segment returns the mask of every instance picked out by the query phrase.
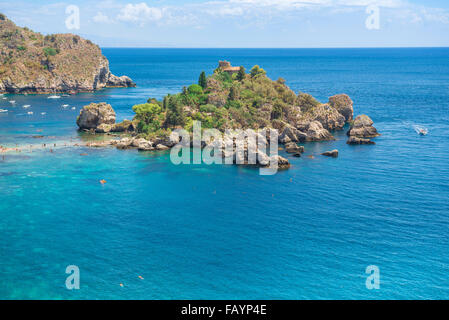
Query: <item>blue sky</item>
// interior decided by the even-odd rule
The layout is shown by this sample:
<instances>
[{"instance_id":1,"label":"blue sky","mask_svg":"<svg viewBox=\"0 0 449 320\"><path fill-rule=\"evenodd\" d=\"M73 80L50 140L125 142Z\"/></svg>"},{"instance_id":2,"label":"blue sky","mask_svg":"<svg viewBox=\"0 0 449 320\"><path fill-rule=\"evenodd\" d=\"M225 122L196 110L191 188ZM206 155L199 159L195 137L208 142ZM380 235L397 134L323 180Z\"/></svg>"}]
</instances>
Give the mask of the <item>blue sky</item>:
<instances>
[{"instance_id":1,"label":"blue sky","mask_svg":"<svg viewBox=\"0 0 449 320\"><path fill-rule=\"evenodd\" d=\"M0 11L21 26L26 26L43 33L76 33L88 38L104 47L288 47L384 47L449 46L449 1L445 0L265 0L184 0L180 1L168 0L146 0L48 1L0 1ZM76 3L80 12L80 28L69 30L65 22L67 18L66 7ZM373 26L373 19L379 21L378 28ZM375 14L378 7L378 20Z\"/></svg>"}]
</instances>

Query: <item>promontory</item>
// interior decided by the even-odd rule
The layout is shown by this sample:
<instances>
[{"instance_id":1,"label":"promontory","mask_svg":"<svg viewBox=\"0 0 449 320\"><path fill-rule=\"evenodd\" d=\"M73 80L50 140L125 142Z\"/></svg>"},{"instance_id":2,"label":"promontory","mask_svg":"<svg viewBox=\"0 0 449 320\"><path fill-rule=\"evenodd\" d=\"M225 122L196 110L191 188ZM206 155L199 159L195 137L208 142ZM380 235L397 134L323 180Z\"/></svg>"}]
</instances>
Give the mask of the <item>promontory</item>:
<instances>
[{"instance_id":1,"label":"promontory","mask_svg":"<svg viewBox=\"0 0 449 320\"><path fill-rule=\"evenodd\" d=\"M135 83L127 76L118 77L112 74L109 69L109 63L99 47L90 41L73 34L61 34L45 35L17 26L4 15L0 13L0 93L66 93L89 92L108 87L136 87Z\"/></svg>"}]
</instances>

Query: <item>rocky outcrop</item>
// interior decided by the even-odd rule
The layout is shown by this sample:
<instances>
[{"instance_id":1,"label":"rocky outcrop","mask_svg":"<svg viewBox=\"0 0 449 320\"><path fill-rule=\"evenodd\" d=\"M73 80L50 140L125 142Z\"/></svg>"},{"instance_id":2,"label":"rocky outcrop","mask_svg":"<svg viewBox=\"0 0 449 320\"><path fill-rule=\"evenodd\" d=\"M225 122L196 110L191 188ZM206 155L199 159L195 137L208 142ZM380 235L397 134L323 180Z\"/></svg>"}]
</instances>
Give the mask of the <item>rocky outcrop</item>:
<instances>
[{"instance_id":1,"label":"rocky outcrop","mask_svg":"<svg viewBox=\"0 0 449 320\"><path fill-rule=\"evenodd\" d=\"M309 142L318 141L325 141L334 140L334 138L327 129L325 129L321 123L317 121L313 121L304 124L300 124L298 128L300 131L305 133L305 141Z\"/></svg>"},{"instance_id":2,"label":"rocky outcrop","mask_svg":"<svg viewBox=\"0 0 449 320\"><path fill-rule=\"evenodd\" d=\"M81 109L80 114L77 119L77 124L80 130L91 131L97 133L135 133L137 125L134 121L125 120L120 123L115 123L116 119L115 111L113 109L110 105L104 102L99 103L92 103L89 105L85 106Z\"/></svg>"},{"instance_id":3,"label":"rocky outcrop","mask_svg":"<svg viewBox=\"0 0 449 320\"><path fill-rule=\"evenodd\" d=\"M105 123L103 123L101 124L95 128L95 132L98 133L109 133L113 127L113 125Z\"/></svg>"},{"instance_id":4,"label":"rocky outcrop","mask_svg":"<svg viewBox=\"0 0 449 320\"><path fill-rule=\"evenodd\" d=\"M137 145L138 150L141 151L151 151L155 149L153 143L150 141L143 139Z\"/></svg>"},{"instance_id":5,"label":"rocky outcrop","mask_svg":"<svg viewBox=\"0 0 449 320\"><path fill-rule=\"evenodd\" d=\"M92 103L82 108L79 115L77 119L77 124L80 130L94 130L100 132L109 132L115 123L116 119L116 115L111 105L101 102L103 103Z\"/></svg>"},{"instance_id":6,"label":"rocky outcrop","mask_svg":"<svg viewBox=\"0 0 449 320\"><path fill-rule=\"evenodd\" d=\"M350 136L347 142L347 144L352 145L375 145L375 142L374 142L369 139L359 138L354 136Z\"/></svg>"},{"instance_id":7,"label":"rocky outcrop","mask_svg":"<svg viewBox=\"0 0 449 320\"><path fill-rule=\"evenodd\" d=\"M360 138L372 138L376 137L380 135L377 130L373 125L373 121L366 115L361 115L357 117L356 117L350 129L347 134L347 135L351 137L352 136Z\"/></svg>"},{"instance_id":8,"label":"rocky outcrop","mask_svg":"<svg viewBox=\"0 0 449 320\"><path fill-rule=\"evenodd\" d=\"M340 114L344 116L346 122L352 121L354 112L353 109L353 102L348 95L344 94L338 94L340 95L336 95L329 98L329 105L333 108L337 110Z\"/></svg>"},{"instance_id":9,"label":"rocky outcrop","mask_svg":"<svg viewBox=\"0 0 449 320\"><path fill-rule=\"evenodd\" d=\"M307 137L305 133L291 126L287 125L288 126L285 126L282 132L279 136L279 142L283 144L286 144L292 142L301 142L306 141L306 137Z\"/></svg>"},{"instance_id":10,"label":"rocky outcrop","mask_svg":"<svg viewBox=\"0 0 449 320\"><path fill-rule=\"evenodd\" d=\"M282 156L276 155L278 156L273 156L277 158L278 167L281 169L287 169L291 166L289 162L286 158L280 157Z\"/></svg>"},{"instance_id":11,"label":"rocky outcrop","mask_svg":"<svg viewBox=\"0 0 449 320\"><path fill-rule=\"evenodd\" d=\"M285 150L286 152L291 154L295 154L299 153L300 154L304 153L304 148L303 146L299 146L294 142L290 142L286 144L285 145Z\"/></svg>"},{"instance_id":12,"label":"rocky outcrop","mask_svg":"<svg viewBox=\"0 0 449 320\"><path fill-rule=\"evenodd\" d=\"M134 82L127 76L123 76L119 77L109 73L109 77L107 83L106 82L106 87L134 87L136 86Z\"/></svg>"},{"instance_id":13,"label":"rocky outcrop","mask_svg":"<svg viewBox=\"0 0 449 320\"><path fill-rule=\"evenodd\" d=\"M66 93L89 92L108 87L134 87L135 83L127 76L117 77L110 72L108 60L104 57L99 47L90 41L73 34L57 34L45 36L27 29L16 26L13 22L3 16L0 20L0 93Z\"/></svg>"},{"instance_id":14,"label":"rocky outcrop","mask_svg":"<svg viewBox=\"0 0 449 320\"><path fill-rule=\"evenodd\" d=\"M339 151L337 150L333 150L331 151L327 151L321 154L324 156L337 158L339 155Z\"/></svg>"},{"instance_id":15,"label":"rocky outcrop","mask_svg":"<svg viewBox=\"0 0 449 320\"><path fill-rule=\"evenodd\" d=\"M328 104L322 104L315 107L310 111L311 115L311 120L320 122L324 128L331 131L336 130L342 130L346 122L345 117L341 114L336 109L332 107Z\"/></svg>"},{"instance_id":16,"label":"rocky outcrop","mask_svg":"<svg viewBox=\"0 0 449 320\"><path fill-rule=\"evenodd\" d=\"M122 133L123 132L135 132L136 130L137 124L133 122L128 120L124 120L123 122L114 124L111 129L112 132Z\"/></svg>"}]
</instances>

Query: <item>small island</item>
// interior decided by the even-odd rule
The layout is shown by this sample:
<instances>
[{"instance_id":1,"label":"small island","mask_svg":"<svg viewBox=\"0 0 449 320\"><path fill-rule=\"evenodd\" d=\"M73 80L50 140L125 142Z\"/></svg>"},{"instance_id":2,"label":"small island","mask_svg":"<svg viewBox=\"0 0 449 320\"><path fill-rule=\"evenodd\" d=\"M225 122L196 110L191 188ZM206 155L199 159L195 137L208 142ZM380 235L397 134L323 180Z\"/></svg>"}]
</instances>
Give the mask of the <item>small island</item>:
<instances>
[{"instance_id":1,"label":"small island","mask_svg":"<svg viewBox=\"0 0 449 320\"><path fill-rule=\"evenodd\" d=\"M309 94L303 93L295 94L286 84L283 78L274 81L268 78L264 69L256 65L247 73L244 67L232 67L228 61L220 61L216 70L209 76L202 72L197 83L183 88L182 92L165 96L161 101L151 97L146 103L133 106L134 118L120 123L115 123L115 113L112 107L105 103L93 104L83 107L77 121L77 125L81 130L93 133L124 135L125 137L98 142L88 143L92 147L102 147L112 145L120 149L136 148L142 151L166 150L171 148L180 141L170 135L173 130L182 128L191 133L194 121L200 121L203 129L217 129L222 132L240 129L256 129L272 128L279 132L278 142L284 146L286 152L298 157L304 152L304 147L297 144L303 142L313 142L335 140L332 131L343 130L346 124L350 124L348 144L375 144L369 139L379 135L373 125L373 121L366 115L357 116L354 120L353 102L347 95L341 94L330 97L328 103L321 103ZM287 159L277 156L281 167L288 167L289 163ZM338 151L334 150L324 155L338 156ZM223 145L229 142L225 134ZM203 148L211 141L203 141Z\"/></svg>"},{"instance_id":2,"label":"small island","mask_svg":"<svg viewBox=\"0 0 449 320\"><path fill-rule=\"evenodd\" d=\"M45 94L50 93L67 93L90 92L109 87L135 87L136 85L128 76L119 77L112 74L109 69L109 62L103 55L100 48L89 40L84 39L77 35L65 34L42 35L26 28L18 27L4 15L0 13L0 93L26 94L31 93Z\"/></svg>"}]
</instances>

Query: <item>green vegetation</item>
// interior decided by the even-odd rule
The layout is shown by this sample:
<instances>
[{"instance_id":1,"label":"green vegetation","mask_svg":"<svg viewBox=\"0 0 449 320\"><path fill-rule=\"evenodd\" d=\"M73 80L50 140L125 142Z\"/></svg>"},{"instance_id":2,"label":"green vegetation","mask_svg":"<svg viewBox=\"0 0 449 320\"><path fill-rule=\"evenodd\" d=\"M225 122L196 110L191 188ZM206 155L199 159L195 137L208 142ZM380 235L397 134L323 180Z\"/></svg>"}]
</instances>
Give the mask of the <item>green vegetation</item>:
<instances>
[{"instance_id":1,"label":"green vegetation","mask_svg":"<svg viewBox=\"0 0 449 320\"><path fill-rule=\"evenodd\" d=\"M241 67L239 72L229 73L217 68L213 74L208 76L203 71L199 77L198 83L183 88L181 93L165 96L161 102L151 97L146 104L134 106L133 109L136 114L134 121L138 121L138 133L145 136L154 136L166 134L173 129L182 127L190 131L194 120L202 121L202 128L215 128L223 131L227 129L244 129L251 128L255 129L270 127L279 129L288 124L295 124L301 116L301 108L307 109L319 104L312 96L303 94L297 95L285 85L285 79L273 81L266 76L266 72L258 66L254 66L249 75L245 73L245 68Z\"/></svg>"},{"instance_id":2,"label":"green vegetation","mask_svg":"<svg viewBox=\"0 0 449 320\"><path fill-rule=\"evenodd\" d=\"M146 104L136 105L133 107L133 111L136 113L135 120L139 121L137 127L139 132L147 133L151 132L155 132L161 129L164 120L164 116L162 113L162 108L158 104L150 103L144 103Z\"/></svg>"},{"instance_id":3,"label":"green vegetation","mask_svg":"<svg viewBox=\"0 0 449 320\"><path fill-rule=\"evenodd\" d=\"M246 75L246 71L244 67L242 66L241 66L236 78L239 81L243 81L245 79Z\"/></svg>"},{"instance_id":4,"label":"green vegetation","mask_svg":"<svg viewBox=\"0 0 449 320\"><path fill-rule=\"evenodd\" d=\"M311 111L314 107L316 107L321 104L314 98L314 97L309 94L304 93L300 93L298 96L298 102L303 112L307 112Z\"/></svg>"},{"instance_id":5,"label":"green vegetation","mask_svg":"<svg viewBox=\"0 0 449 320\"><path fill-rule=\"evenodd\" d=\"M201 72L198 84L204 89L207 87L207 81L206 74L203 70L203 72Z\"/></svg>"},{"instance_id":6,"label":"green vegetation","mask_svg":"<svg viewBox=\"0 0 449 320\"><path fill-rule=\"evenodd\" d=\"M257 65L253 67L250 72L252 78L255 78L260 76L264 76L266 75L266 71L258 66L259 65Z\"/></svg>"},{"instance_id":7,"label":"green vegetation","mask_svg":"<svg viewBox=\"0 0 449 320\"><path fill-rule=\"evenodd\" d=\"M45 55L48 57L51 56L55 56L57 54L57 50L53 48L49 47L45 47L43 50Z\"/></svg>"}]
</instances>

